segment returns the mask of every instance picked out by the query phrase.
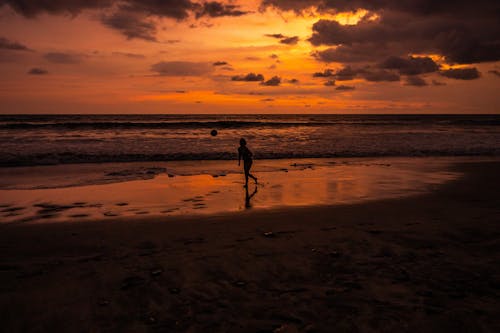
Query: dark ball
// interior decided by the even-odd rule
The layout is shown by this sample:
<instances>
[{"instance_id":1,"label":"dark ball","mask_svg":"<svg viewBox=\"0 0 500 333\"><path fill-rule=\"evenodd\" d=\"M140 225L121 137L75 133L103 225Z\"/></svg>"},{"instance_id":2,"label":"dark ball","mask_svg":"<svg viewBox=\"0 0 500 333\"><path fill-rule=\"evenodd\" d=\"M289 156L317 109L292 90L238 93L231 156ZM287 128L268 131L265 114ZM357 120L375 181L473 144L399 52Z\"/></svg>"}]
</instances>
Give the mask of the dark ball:
<instances>
[{"instance_id":1,"label":"dark ball","mask_svg":"<svg viewBox=\"0 0 500 333\"><path fill-rule=\"evenodd\" d=\"M215 130L215 129L211 131L210 134L215 137L215 135L216 137L218 133L217 130Z\"/></svg>"}]
</instances>

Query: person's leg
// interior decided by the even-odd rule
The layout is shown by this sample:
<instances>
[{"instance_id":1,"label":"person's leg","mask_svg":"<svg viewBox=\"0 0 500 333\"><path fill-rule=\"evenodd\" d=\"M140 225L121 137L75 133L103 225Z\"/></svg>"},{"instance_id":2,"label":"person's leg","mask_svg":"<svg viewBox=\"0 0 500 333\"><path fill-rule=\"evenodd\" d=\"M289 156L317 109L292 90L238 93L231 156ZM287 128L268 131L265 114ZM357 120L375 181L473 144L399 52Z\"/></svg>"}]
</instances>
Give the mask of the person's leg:
<instances>
[{"instance_id":1,"label":"person's leg","mask_svg":"<svg viewBox=\"0 0 500 333\"><path fill-rule=\"evenodd\" d=\"M247 162L244 162L244 166L245 180L245 187L249 186L248 185L249 171L249 166Z\"/></svg>"},{"instance_id":2,"label":"person's leg","mask_svg":"<svg viewBox=\"0 0 500 333\"><path fill-rule=\"evenodd\" d=\"M253 163L253 161L249 161L248 164L248 176L254 180L255 182L256 184L257 182L257 178L250 173L250 170Z\"/></svg>"}]
</instances>

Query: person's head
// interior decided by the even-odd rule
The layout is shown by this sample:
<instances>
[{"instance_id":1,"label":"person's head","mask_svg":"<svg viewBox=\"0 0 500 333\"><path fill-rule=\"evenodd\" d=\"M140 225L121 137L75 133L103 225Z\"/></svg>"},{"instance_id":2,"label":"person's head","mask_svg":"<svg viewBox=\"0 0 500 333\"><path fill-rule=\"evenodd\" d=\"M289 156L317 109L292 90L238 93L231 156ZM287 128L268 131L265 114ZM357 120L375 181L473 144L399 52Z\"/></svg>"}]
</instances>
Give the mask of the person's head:
<instances>
[{"instance_id":1,"label":"person's head","mask_svg":"<svg viewBox=\"0 0 500 333\"><path fill-rule=\"evenodd\" d=\"M240 141L240 145L242 146L246 146L246 140L243 138L241 138Z\"/></svg>"}]
</instances>

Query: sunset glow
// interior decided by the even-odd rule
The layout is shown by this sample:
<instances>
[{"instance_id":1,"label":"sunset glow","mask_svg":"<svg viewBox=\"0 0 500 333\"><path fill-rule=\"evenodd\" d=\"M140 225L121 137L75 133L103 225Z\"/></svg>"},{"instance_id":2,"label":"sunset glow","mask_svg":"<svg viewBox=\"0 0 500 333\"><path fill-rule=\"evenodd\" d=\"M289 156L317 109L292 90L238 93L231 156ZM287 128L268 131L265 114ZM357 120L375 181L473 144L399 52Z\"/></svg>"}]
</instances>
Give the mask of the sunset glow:
<instances>
[{"instance_id":1,"label":"sunset glow","mask_svg":"<svg viewBox=\"0 0 500 333\"><path fill-rule=\"evenodd\" d=\"M51 6L36 3L23 7L16 1L4 1L0 9L0 66L3 76L0 86L1 113L316 113L498 113L499 98L498 50L468 50L467 41L486 46L498 43L476 33L482 29L498 29L498 23L488 27L491 18L485 16L480 23L458 11L451 11L462 23L451 23L421 40L412 40L419 30L430 28L441 15L421 16L417 8L368 8L330 7L321 1L307 1L300 5L292 1L198 2L180 1L163 8L130 0L122 3L130 6L84 5L70 1L64 4ZM459 24L468 36L458 36L456 49L448 50L450 42L441 40ZM418 67L419 59L429 59L432 66L428 68ZM250 73L261 74L263 79L248 80L244 77ZM348 77L338 74L344 68L355 70ZM398 104L408 106L393 111L390 106ZM401 59L390 65L383 65L396 58ZM391 25L393 30L384 30Z\"/></svg>"}]
</instances>

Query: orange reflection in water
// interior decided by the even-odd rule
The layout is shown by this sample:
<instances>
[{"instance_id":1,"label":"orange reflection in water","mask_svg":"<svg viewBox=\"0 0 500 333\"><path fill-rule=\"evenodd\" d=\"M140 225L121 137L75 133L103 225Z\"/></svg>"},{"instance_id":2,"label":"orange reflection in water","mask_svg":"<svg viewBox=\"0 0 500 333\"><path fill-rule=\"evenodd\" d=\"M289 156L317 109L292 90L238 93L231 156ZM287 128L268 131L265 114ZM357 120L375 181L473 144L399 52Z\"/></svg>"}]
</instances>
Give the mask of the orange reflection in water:
<instances>
[{"instance_id":1,"label":"orange reflection in water","mask_svg":"<svg viewBox=\"0 0 500 333\"><path fill-rule=\"evenodd\" d=\"M435 186L456 178L458 174L448 171L447 159L439 160L413 158L409 159L351 159L347 160L319 159L269 161L256 161L253 173L259 178L259 185L250 184L248 194L243 187L243 176L233 161L207 162L188 162L168 163L168 169L182 170L190 175L173 177L166 174L161 174L152 179L127 181L108 184L39 189L7 189L0 190L0 199L2 222L46 222L88 219L94 220L120 216L166 216L200 214L217 214L240 211L248 208L257 209L295 206L334 205L405 196L424 192ZM17 175L13 171L13 178L25 179L30 178L26 170ZM134 164L121 164L121 168L133 169ZM67 169L74 169L80 166L68 166ZM8 188L17 188L11 182ZM19 183L26 188L26 181ZM30 172L37 172L37 168L32 168ZM157 162L154 166L163 166ZM93 166L84 166L88 169Z\"/></svg>"}]
</instances>

